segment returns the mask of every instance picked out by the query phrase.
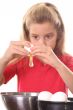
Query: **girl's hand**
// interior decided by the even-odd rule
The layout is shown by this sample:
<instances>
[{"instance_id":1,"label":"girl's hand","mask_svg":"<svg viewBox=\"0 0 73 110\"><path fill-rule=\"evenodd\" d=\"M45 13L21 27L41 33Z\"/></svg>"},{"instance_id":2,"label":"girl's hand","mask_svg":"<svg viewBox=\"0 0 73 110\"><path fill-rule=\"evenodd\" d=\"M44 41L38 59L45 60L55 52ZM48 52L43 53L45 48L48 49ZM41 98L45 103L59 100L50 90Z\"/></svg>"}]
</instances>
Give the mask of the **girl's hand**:
<instances>
[{"instance_id":1,"label":"girl's hand","mask_svg":"<svg viewBox=\"0 0 73 110\"><path fill-rule=\"evenodd\" d=\"M10 44L3 57L3 60L8 62L13 59L17 57L18 55L18 57L21 56L27 56L28 55L28 51L23 47L25 46L30 47L31 45L31 43L27 41L11 41Z\"/></svg>"},{"instance_id":2,"label":"girl's hand","mask_svg":"<svg viewBox=\"0 0 73 110\"><path fill-rule=\"evenodd\" d=\"M44 45L40 45L38 46L34 46L32 49L32 55L38 57L43 63L48 64L54 67L56 65L58 58L57 57L51 48L52 47L48 47Z\"/></svg>"}]
</instances>

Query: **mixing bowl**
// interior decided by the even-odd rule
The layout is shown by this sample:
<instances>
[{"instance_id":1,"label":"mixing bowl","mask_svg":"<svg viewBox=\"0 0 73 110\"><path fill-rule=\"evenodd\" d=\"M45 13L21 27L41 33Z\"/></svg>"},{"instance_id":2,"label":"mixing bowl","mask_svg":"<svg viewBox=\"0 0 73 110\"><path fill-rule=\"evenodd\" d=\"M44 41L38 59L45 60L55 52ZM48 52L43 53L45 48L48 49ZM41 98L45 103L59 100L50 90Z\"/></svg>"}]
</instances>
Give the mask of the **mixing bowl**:
<instances>
[{"instance_id":1,"label":"mixing bowl","mask_svg":"<svg viewBox=\"0 0 73 110\"><path fill-rule=\"evenodd\" d=\"M8 110L38 110L37 101L38 103L37 98L37 94L35 93L25 93L11 92L4 92L2 93L1 94L2 98L7 109Z\"/></svg>"},{"instance_id":2,"label":"mixing bowl","mask_svg":"<svg viewBox=\"0 0 73 110\"><path fill-rule=\"evenodd\" d=\"M38 106L39 110L73 110L73 101L68 100L67 102L57 102L51 101L53 102L49 101L40 101L38 102Z\"/></svg>"}]
</instances>

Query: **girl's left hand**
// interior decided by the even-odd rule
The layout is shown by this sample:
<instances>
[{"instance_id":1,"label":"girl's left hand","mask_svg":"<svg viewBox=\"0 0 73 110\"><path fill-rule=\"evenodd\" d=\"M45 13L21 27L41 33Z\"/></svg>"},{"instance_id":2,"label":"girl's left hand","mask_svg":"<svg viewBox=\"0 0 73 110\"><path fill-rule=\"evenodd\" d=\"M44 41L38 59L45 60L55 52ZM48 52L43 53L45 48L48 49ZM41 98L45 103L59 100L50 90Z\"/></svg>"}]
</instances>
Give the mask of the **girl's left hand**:
<instances>
[{"instance_id":1,"label":"girl's left hand","mask_svg":"<svg viewBox=\"0 0 73 110\"><path fill-rule=\"evenodd\" d=\"M40 45L38 46L34 46L32 49L32 55L35 56L40 59L43 63L48 64L54 67L56 65L58 58L53 51L51 47L48 47L44 45Z\"/></svg>"}]
</instances>

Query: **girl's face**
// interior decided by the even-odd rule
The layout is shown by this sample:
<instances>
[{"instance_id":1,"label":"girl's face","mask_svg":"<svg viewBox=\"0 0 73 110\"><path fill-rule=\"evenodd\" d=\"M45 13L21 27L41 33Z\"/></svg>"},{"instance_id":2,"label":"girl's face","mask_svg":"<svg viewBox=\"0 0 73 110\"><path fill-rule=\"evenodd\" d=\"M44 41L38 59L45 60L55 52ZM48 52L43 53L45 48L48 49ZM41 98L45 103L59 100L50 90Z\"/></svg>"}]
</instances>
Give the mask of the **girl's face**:
<instances>
[{"instance_id":1,"label":"girl's face","mask_svg":"<svg viewBox=\"0 0 73 110\"><path fill-rule=\"evenodd\" d=\"M34 45L46 45L48 48L49 46L53 49L54 49L56 44L57 36L57 32L54 26L52 26L54 25L48 22L44 22L46 23L39 23L41 24L37 23L34 23L30 25L29 30L29 34L30 42Z\"/></svg>"}]
</instances>

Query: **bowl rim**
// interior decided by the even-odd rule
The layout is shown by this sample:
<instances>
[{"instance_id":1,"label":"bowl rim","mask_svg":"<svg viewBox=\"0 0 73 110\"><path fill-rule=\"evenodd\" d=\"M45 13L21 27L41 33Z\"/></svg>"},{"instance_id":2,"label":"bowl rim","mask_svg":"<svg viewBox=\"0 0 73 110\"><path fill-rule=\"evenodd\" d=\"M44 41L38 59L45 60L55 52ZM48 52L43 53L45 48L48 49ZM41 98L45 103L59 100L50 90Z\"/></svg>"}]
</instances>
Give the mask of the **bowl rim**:
<instances>
[{"instance_id":1,"label":"bowl rim","mask_svg":"<svg viewBox=\"0 0 73 110\"><path fill-rule=\"evenodd\" d=\"M73 101L68 101L70 100L64 101L48 101L38 100L39 103L43 103L50 104L73 104Z\"/></svg>"},{"instance_id":2,"label":"bowl rim","mask_svg":"<svg viewBox=\"0 0 73 110\"><path fill-rule=\"evenodd\" d=\"M1 92L0 95L3 96L38 96L39 93L37 92Z\"/></svg>"}]
</instances>

